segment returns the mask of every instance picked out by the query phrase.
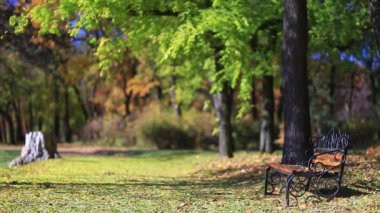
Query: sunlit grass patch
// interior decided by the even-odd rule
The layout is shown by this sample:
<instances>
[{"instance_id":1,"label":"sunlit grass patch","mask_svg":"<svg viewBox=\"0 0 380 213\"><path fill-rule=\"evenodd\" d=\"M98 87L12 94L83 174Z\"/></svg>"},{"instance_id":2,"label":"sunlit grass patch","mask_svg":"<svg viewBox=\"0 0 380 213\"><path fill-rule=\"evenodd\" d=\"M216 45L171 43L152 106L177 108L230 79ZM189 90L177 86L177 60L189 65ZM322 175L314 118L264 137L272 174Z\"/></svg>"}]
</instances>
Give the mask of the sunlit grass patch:
<instances>
[{"instance_id":1,"label":"sunlit grass patch","mask_svg":"<svg viewBox=\"0 0 380 213\"><path fill-rule=\"evenodd\" d=\"M299 207L285 209L285 199L283 195L265 198L263 194L265 166L267 162L279 161L280 157L279 153L272 155L255 152L239 152L234 159L220 160L215 152L189 151L159 151L154 150L128 152L114 156L67 156L63 158L41 162L37 162L23 167L15 168L0 167L0 211L13 212L57 211L68 212L86 211L101 212L176 212L237 212L292 211L304 210L312 212L317 211L359 211L374 212L380 208L378 201L380 193L379 186L379 165L373 162L369 163L359 157L358 163L354 164L348 163L344 184L349 190L343 195L329 202L325 201L314 204L306 204L301 198Z\"/></svg>"}]
</instances>

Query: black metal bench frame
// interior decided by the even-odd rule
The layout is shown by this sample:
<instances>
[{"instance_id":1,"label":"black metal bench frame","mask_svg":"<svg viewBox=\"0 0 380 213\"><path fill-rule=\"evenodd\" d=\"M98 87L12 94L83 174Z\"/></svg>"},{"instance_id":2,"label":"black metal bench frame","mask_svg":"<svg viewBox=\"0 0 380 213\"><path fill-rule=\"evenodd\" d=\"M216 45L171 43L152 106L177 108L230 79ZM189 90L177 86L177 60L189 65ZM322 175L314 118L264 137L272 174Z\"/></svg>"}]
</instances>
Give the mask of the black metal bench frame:
<instances>
[{"instance_id":1,"label":"black metal bench frame","mask_svg":"<svg viewBox=\"0 0 380 213\"><path fill-rule=\"evenodd\" d=\"M296 205L298 204L298 198L304 195L308 191L314 191L313 195L307 198L313 197L319 200L323 197L329 200L334 198L338 193L341 187L342 180L348 147L349 137L347 134L342 134L339 129L334 128L326 135L318 138L313 136L310 140L313 145L313 154L308 162L299 162L294 165L289 164L292 154L299 152L301 150L294 150L285 154L280 164L270 164L266 171L265 184L265 195L275 195L276 187L277 186L282 184L282 179L285 178L285 186L279 187L279 195L285 188L286 201L286 205L289 206L290 200L290 196L294 198ZM268 186L271 186L271 191L268 191Z\"/></svg>"}]
</instances>

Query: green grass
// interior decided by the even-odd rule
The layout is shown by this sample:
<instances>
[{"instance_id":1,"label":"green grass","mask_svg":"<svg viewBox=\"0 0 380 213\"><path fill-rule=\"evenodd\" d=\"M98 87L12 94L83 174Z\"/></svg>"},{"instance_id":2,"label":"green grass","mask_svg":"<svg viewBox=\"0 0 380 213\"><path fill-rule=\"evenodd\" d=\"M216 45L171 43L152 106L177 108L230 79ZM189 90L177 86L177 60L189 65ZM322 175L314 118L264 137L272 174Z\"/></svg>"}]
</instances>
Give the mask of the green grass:
<instances>
[{"instance_id":1,"label":"green grass","mask_svg":"<svg viewBox=\"0 0 380 213\"><path fill-rule=\"evenodd\" d=\"M349 164L346 171L344 192L337 198L331 201L324 201L313 204L306 204L301 197L299 207L285 209L284 195L264 198L263 194L265 163L279 160L279 154L271 155L263 155L254 152L250 153L241 152L232 160L219 160L216 153L210 152L186 151L131 151L120 153L116 156L64 156L64 158L34 163L26 166L15 168L0 167L0 212L131 212L259 212L306 211L313 212L317 211L356 212L375 212L380 210L380 205L378 201L380 197L380 183L379 162L368 163L361 158L358 164ZM4 162L13 157L15 153L0 151L0 162Z\"/></svg>"},{"instance_id":2,"label":"green grass","mask_svg":"<svg viewBox=\"0 0 380 213\"><path fill-rule=\"evenodd\" d=\"M13 159L17 157L20 153L20 151L8 151L0 150L0 167L2 166L6 166L8 163L9 162Z\"/></svg>"}]
</instances>

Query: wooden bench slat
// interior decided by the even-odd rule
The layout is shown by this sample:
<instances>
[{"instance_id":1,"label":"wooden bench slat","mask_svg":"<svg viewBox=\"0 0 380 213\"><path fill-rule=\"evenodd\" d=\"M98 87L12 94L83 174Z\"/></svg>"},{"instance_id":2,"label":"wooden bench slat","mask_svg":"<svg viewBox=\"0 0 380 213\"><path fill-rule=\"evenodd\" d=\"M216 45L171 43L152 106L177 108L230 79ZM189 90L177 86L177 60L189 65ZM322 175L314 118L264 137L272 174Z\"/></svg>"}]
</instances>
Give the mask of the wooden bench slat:
<instances>
[{"instance_id":1,"label":"wooden bench slat","mask_svg":"<svg viewBox=\"0 0 380 213\"><path fill-rule=\"evenodd\" d=\"M313 163L318 164L316 163L320 163L326 166L333 167L339 166L340 165L340 161L334 161L327 159L315 159L314 158Z\"/></svg>"},{"instance_id":2,"label":"wooden bench slat","mask_svg":"<svg viewBox=\"0 0 380 213\"><path fill-rule=\"evenodd\" d=\"M318 159L324 159L337 160L339 161L343 159L343 154L341 153L332 154L328 153L320 154L322 153L317 153L315 155L317 160Z\"/></svg>"},{"instance_id":3,"label":"wooden bench slat","mask_svg":"<svg viewBox=\"0 0 380 213\"><path fill-rule=\"evenodd\" d=\"M292 174L290 173L301 172L307 172L308 168L304 166L299 165L281 164L272 163L268 165L274 169L287 173Z\"/></svg>"}]
</instances>

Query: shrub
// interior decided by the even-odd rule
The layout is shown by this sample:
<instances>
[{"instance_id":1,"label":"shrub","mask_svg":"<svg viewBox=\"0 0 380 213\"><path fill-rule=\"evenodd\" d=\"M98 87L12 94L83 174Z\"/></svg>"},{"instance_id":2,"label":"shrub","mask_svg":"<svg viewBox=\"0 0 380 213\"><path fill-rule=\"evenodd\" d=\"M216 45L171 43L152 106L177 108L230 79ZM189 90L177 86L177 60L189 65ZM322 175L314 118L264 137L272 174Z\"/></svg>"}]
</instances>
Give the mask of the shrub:
<instances>
[{"instance_id":1,"label":"shrub","mask_svg":"<svg viewBox=\"0 0 380 213\"><path fill-rule=\"evenodd\" d=\"M142 134L145 140L155 144L159 149L185 149L194 148L194 144L191 138L185 129L181 128L181 126L173 124L166 120L153 119L152 121L145 123L142 129Z\"/></svg>"},{"instance_id":2,"label":"shrub","mask_svg":"<svg viewBox=\"0 0 380 213\"><path fill-rule=\"evenodd\" d=\"M216 135L213 135L213 131L217 124L216 123L215 116L208 112L203 112L192 110L185 113L182 121L186 128L188 133L190 134L194 141L196 148L201 148L208 149L213 146L213 147L217 147L218 143L218 139Z\"/></svg>"},{"instance_id":3,"label":"shrub","mask_svg":"<svg viewBox=\"0 0 380 213\"><path fill-rule=\"evenodd\" d=\"M237 122L233 124L234 131L233 135L233 139L235 140L236 149L245 149L243 150L252 149L258 149L259 140L260 136L261 120L251 121L253 120L238 120Z\"/></svg>"},{"instance_id":4,"label":"shrub","mask_svg":"<svg viewBox=\"0 0 380 213\"><path fill-rule=\"evenodd\" d=\"M365 148L370 146L374 143L378 143L380 131L380 125L378 121L378 119L369 119L365 120L353 120L342 123L341 126L342 131L343 131L349 134L350 138L350 145L355 148Z\"/></svg>"},{"instance_id":5,"label":"shrub","mask_svg":"<svg viewBox=\"0 0 380 213\"><path fill-rule=\"evenodd\" d=\"M128 127L133 129L136 135L137 144L146 146L147 145L152 144L156 145L158 149L185 149L194 148L194 140L191 135L187 130L186 127L181 120L176 119L174 115L171 111L161 111L159 106L155 105L148 108L138 116L138 120L137 118L132 125Z\"/></svg>"}]
</instances>

